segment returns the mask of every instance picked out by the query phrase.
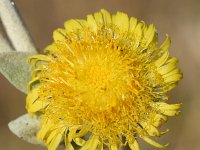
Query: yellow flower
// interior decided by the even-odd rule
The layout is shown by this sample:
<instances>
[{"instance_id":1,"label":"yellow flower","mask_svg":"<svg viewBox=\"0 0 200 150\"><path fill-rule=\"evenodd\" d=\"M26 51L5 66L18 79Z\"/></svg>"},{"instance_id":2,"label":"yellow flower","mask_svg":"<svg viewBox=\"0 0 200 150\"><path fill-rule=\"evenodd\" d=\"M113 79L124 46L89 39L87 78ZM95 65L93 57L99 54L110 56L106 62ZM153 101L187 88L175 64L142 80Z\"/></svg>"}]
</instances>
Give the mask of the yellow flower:
<instances>
[{"instance_id":1,"label":"yellow flower","mask_svg":"<svg viewBox=\"0 0 200 150\"><path fill-rule=\"evenodd\" d=\"M180 104L168 104L165 102L168 98L166 93L176 86L178 81L182 78L180 71L177 67L177 59L173 57L169 57L169 51L170 39L167 37L164 43L159 48L157 45L157 34L154 25L147 26L144 22L137 22L136 18L129 18L126 13L118 12L112 15L104 9L92 15L88 15L86 20L70 20L64 23L65 29L58 29L53 33L54 42L45 49L46 55L36 55L31 57L30 61L33 66L32 79L29 83L29 91L26 108L30 114L41 115L41 127L37 138L44 141L49 150L55 150L61 142L65 143L67 150L74 150L72 142L81 147L81 150L102 150L105 146L112 150L116 150L121 147L127 145L133 150L140 150L136 139L139 137L151 144L162 149L167 145L162 145L150 139L151 136L159 136L165 133L158 130L162 123L167 120L167 116L173 116L179 113Z\"/></svg>"}]
</instances>

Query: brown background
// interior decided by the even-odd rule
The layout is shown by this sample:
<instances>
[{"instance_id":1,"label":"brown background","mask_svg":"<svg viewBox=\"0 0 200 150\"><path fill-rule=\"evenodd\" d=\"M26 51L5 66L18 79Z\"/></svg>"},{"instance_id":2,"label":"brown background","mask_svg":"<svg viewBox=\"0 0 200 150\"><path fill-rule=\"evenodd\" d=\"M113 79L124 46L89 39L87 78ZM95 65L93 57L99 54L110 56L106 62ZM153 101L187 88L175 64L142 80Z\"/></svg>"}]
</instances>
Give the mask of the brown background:
<instances>
[{"instance_id":1,"label":"brown background","mask_svg":"<svg viewBox=\"0 0 200 150\"><path fill-rule=\"evenodd\" d=\"M100 10L101 8L105 8L111 12L121 11L126 12L130 16L134 16L149 23L153 23L156 25L160 39L162 42L167 32L172 40L171 55L178 57L180 61L180 67L184 74L184 78L176 89L170 93L170 103L180 102L183 103L181 116L171 118L165 127L169 127L172 131L157 140L162 143L170 143L170 147L165 150L200 150L200 90L200 81L198 77L200 77L200 18L200 0L16 0L16 3L23 18L29 29L38 48L42 50L46 45L51 43L52 39L52 31L59 27L63 27L63 22L71 18L85 18L86 15ZM0 74L0 150L42 150L46 148L29 144L19 139L8 130L7 123L26 112L25 107L25 95L17 90ZM141 142L142 146L142 150L146 149L150 150L157 149Z\"/></svg>"}]
</instances>

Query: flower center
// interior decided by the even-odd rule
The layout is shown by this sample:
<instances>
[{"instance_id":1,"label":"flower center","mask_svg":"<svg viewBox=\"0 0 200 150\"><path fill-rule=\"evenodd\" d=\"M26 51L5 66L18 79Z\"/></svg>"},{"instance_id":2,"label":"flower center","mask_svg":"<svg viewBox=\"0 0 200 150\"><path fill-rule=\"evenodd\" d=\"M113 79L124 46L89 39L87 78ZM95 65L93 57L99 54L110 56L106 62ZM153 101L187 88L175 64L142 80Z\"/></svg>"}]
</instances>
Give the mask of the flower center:
<instances>
[{"instance_id":1,"label":"flower center","mask_svg":"<svg viewBox=\"0 0 200 150\"><path fill-rule=\"evenodd\" d=\"M107 108L115 107L116 105L122 98L127 92L127 88L125 87L129 81L128 80L130 79L126 61L123 60L123 55L122 57L118 50L113 51L112 49L102 49L102 51L100 52L96 52L92 55L88 57L81 63L77 63L76 67L74 68L76 73L76 80L73 79L73 81L77 81L73 84L73 87L75 87L75 90L78 94L78 99L85 104L92 107L93 108L100 110L109 109Z\"/></svg>"},{"instance_id":2,"label":"flower center","mask_svg":"<svg viewBox=\"0 0 200 150\"><path fill-rule=\"evenodd\" d=\"M114 74L110 68L109 70L109 67L105 65L105 66L98 64L85 64L79 72L77 76L78 80L78 82L77 91L81 91L80 93L80 97L82 101L90 106L95 107L97 107L101 109L106 107L115 106L116 102L116 95L113 90L111 86L116 82L115 79Z\"/></svg>"},{"instance_id":3,"label":"flower center","mask_svg":"<svg viewBox=\"0 0 200 150\"><path fill-rule=\"evenodd\" d=\"M107 87L109 84L109 82L112 78L112 76L111 76L109 71L108 70L107 71L105 67L101 66L93 66L88 70L90 71L86 72L85 77L87 81L87 77L89 82L90 82L90 86L92 86L94 90L101 91L106 91Z\"/></svg>"}]
</instances>

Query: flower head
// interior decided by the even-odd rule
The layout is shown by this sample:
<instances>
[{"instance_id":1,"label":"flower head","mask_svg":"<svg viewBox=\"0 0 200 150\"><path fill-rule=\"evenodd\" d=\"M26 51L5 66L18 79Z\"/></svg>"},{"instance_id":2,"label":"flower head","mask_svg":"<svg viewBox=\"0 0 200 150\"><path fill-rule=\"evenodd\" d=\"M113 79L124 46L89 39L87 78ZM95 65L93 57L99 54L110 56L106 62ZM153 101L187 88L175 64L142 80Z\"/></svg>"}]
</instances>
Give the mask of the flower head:
<instances>
[{"instance_id":1,"label":"flower head","mask_svg":"<svg viewBox=\"0 0 200 150\"><path fill-rule=\"evenodd\" d=\"M29 92L26 106L29 113L41 115L41 127L38 135L38 139L43 140L50 150L55 150L63 140L68 150L73 150L73 143L81 147L81 150L88 150L102 149L105 147L114 150L127 145L133 150L139 150L138 144L136 138L138 137L155 146L161 148L167 146L156 143L148 137L164 134L158 130L162 123L167 120L167 116L173 116L178 114L179 104L168 104L165 102L168 98L166 93L176 86L182 76L176 65L177 59L169 56L168 48L171 40L167 37L164 43L159 48L157 45L157 35L154 25L147 26L144 22L137 22L136 18L130 18L122 12L112 15L104 9L92 15L88 15L86 20L70 20L65 23L65 29L58 29L53 33L54 42L45 49L47 55L36 55L31 57L30 61L34 68L32 75L32 79L29 83Z\"/></svg>"}]
</instances>

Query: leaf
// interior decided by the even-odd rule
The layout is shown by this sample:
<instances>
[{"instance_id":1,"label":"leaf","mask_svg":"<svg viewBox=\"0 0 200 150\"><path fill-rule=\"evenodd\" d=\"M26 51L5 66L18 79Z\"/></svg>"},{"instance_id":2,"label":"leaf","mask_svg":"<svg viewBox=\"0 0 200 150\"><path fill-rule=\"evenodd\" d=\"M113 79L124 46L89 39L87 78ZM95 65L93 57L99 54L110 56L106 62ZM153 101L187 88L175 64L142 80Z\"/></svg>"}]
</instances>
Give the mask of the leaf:
<instances>
[{"instance_id":1,"label":"leaf","mask_svg":"<svg viewBox=\"0 0 200 150\"><path fill-rule=\"evenodd\" d=\"M40 124L40 119L36 117L37 116L32 117L28 114L27 114L20 116L20 117L13 121L12 121L8 124L9 128L15 135L24 140L30 143L35 144L42 144L42 142L38 141L36 137L38 130L39 132Z\"/></svg>"},{"instance_id":2,"label":"leaf","mask_svg":"<svg viewBox=\"0 0 200 150\"><path fill-rule=\"evenodd\" d=\"M4 52L0 53L0 72L7 78L9 82L15 86L16 88L25 93L27 93L27 85L31 78L31 66L32 65L28 64L27 59L29 56L34 55L34 53L26 52L18 52L14 51L12 52Z\"/></svg>"}]
</instances>

